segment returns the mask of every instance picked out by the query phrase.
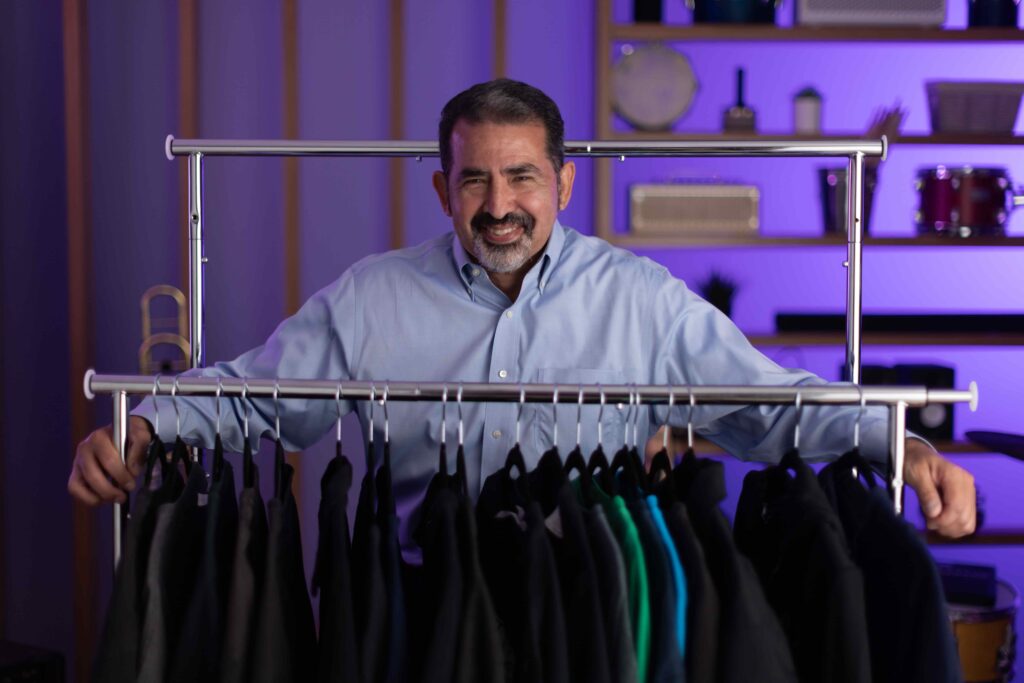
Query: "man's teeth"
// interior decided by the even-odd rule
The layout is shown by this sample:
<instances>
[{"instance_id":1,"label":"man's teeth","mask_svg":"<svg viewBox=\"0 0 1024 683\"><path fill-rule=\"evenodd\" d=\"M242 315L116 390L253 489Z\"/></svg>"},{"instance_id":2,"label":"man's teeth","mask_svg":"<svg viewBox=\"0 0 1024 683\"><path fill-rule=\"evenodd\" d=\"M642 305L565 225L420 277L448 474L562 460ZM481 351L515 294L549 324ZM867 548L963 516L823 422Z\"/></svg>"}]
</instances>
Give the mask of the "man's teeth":
<instances>
[{"instance_id":1,"label":"man's teeth","mask_svg":"<svg viewBox=\"0 0 1024 683\"><path fill-rule=\"evenodd\" d=\"M510 233L515 230L517 226L511 226L513 227L501 228L491 228L490 230L493 235L499 236L503 236Z\"/></svg>"}]
</instances>

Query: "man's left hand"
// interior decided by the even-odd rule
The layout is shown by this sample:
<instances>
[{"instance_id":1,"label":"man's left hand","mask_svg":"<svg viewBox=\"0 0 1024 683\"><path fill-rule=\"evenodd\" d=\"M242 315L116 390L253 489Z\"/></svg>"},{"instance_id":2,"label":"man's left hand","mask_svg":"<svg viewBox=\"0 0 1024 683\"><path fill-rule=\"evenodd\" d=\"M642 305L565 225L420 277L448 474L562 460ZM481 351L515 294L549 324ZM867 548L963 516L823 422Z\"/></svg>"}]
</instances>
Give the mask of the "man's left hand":
<instances>
[{"instance_id":1,"label":"man's left hand","mask_svg":"<svg viewBox=\"0 0 1024 683\"><path fill-rule=\"evenodd\" d=\"M976 493L973 475L946 459L922 441L907 438L904 468L904 481L916 492L928 529L950 538L958 538L974 532L976 523Z\"/></svg>"}]
</instances>

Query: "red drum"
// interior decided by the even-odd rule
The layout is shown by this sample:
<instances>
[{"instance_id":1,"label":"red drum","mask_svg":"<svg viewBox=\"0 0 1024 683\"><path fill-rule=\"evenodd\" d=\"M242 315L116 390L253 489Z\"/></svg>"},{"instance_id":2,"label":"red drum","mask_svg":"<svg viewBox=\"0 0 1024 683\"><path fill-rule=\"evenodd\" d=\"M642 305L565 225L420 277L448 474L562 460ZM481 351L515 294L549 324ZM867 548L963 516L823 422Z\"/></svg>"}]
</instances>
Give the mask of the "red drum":
<instances>
[{"instance_id":1,"label":"red drum","mask_svg":"<svg viewBox=\"0 0 1024 683\"><path fill-rule=\"evenodd\" d=\"M937 234L961 237L1004 235L1009 212L1017 201L1007 171L1002 168L975 168L968 166L953 168L939 167L919 170L916 184L920 202L915 218L918 234Z\"/></svg>"}]
</instances>

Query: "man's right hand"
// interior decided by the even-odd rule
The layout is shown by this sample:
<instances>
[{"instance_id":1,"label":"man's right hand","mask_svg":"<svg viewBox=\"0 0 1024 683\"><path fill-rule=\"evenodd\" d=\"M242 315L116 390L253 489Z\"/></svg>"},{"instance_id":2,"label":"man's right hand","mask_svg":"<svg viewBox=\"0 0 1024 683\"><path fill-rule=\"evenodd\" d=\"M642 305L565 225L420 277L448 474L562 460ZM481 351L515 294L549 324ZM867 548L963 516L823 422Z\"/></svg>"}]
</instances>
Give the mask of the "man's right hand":
<instances>
[{"instance_id":1,"label":"man's right hand","mask_svg":"<svg viewBox=\"0 0 1024 683\"><path fill-rule=\"evenodd\" d=\"M93 432L78 445L68 483L68 491L79 501L92 506L105 502L125 503L127 497L125 492L135 489L135 480L143 465L147 448L152 438L152 429L148 421L138 416L131 416L129 420L126 458L127 468L123 462L113 439L112 426L108 425Z\"/></svg>"}]
</instances>

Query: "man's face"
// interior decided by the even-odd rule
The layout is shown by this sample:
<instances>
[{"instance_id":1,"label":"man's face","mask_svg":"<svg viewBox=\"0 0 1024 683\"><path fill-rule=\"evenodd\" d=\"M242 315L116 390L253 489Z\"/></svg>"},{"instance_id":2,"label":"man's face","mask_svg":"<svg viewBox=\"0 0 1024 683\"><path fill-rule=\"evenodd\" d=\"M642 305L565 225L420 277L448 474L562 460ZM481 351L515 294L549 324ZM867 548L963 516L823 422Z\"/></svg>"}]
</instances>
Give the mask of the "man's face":
<instances>
[{"instance_id":1,"label":"man's face","mask_svg":"<svg viewBox=\"0 0 1024 683\"><path fill-rule=\"evenodd\" d=\"M452 163L448 178L440 172L434 173L434 185L445 213L453 219L454 229L463 247L490 273L514 273L531 264L546 245L558 212L566 206L571 195L574 167L571 162L564 164L561 172L556 172L546 153L546 131L541 123L514 124L474 123L458 120L451 135Z\"/></svg>"}]
</instances>

